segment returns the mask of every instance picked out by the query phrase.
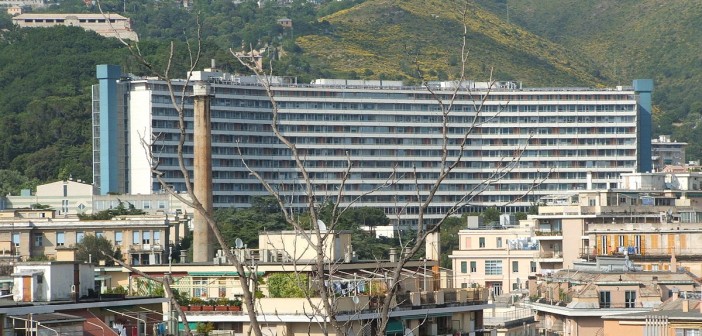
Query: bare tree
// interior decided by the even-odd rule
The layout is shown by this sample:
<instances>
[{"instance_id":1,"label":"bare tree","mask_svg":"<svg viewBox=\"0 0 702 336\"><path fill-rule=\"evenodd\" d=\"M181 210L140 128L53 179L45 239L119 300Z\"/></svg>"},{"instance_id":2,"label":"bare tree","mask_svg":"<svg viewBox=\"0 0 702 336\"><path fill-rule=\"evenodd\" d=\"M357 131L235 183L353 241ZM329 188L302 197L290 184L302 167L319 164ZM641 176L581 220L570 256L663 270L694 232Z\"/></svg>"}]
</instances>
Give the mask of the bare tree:
<instances>
[{"instance_id":1,"label":"bare tree","mask_svg":"<svg viewBox=\"0 0 702 336\"><path fill-rule=\"evenodd\" d=\"M467 7L461 12L464 25L461 53L461 69L450 92L438 92L428 80L422 78L422 85L433 98L439 109L441 117L441 154L438 175L426 193L420 192L417 169L415 166L409 174L399 174L395 171L389 175L385 183L377 185L370 191L343 205L344 193L344 186L353 170L353 159L347 155L347 164L340 184L333 199L332 222L326 227L330 230L324 230L314 224L319 220L320 199L327 199L320 195L316 195L313 181L305 164L305 158L293 140L287 136L281 126L281 111L276 99L276 86L271 65L266 72L245 52L230 50L233 57L255 74L270 100L272 116L271 128L276 138L288 148L304 184L304 191L306 198L306 209L312 224L310 228L296 217L285 196L274 184L268 181L253 168L249 166L240 150L243 163L251 175L255 176L268 192L277 199L287 222L309 243L316 253L314 277L321 283L334 271L334 263L326 258L324 243L336 228L341 215L363 197L390 186L404 179L413 180L416 192L412 201L400 205L400 209L413 205L418 208L418 218L413 228L414 238L400 243L405 253L400 254L387 280L388 291L377 311L377 334L383 335L388 323L394 300L400 287L402 272L407 263L423 248L429 236L438 232L445 220L457 214L464 206L469 204L491 184L502 179L517 166L527 145L516 147L512 157L504 158L486 179L476 185L456 202L437 221L429 222L425 217L442 184L463 161L470 136L485 123L492 121L499 113L488 114L482 113L485 103L496 85L491 72L486 91L475 92L465 84L466 64L470 61L466 36L468 32L465 23L467 12ZM448 118L453 114L456 102L467 97L473 102L474 113L470 124L463 130L457 145L452 145L452 138L448 131L452 126ZM336 319L335 298L330 288L326 288L318 292L321 299L321 305L315 306L315 312L328 318L333 331L338 335L343 335L346 325ZM542 182L549 174L534 180L532 188L525 195ZM455 156L449 155L451 149L459 154ZM327 333L330 329L322 328Z\"/></svg>"},{"instance_id":2,"label":"bare tree","mask_svg":"<svg viewBox=\"0 0 702 336\"><path fill-rule=\"evenodd\" d=\"M346 203L341 202L345 197L345 187L354 168L353 159L350 154L346 154L346 166L334 195L316 195L313 179L305 163L304 154L280 126L281 110L276 99L276 91L272 66L265 73L253 57L231 50L232 56L253 73L257 77L271 104L271 129L273 134L289 151L301 180L306 203L305 210L309 214L308 222L303 222L292 207L286 193L264 177L255 167L251 167L240 149L239 154L244 166L277 201L285 220L306 243L306 248L313 249L315 257L312 262L311 281L319 285L318 290L305 296L311 310L305 314L324 317L315 321L325 334L345 335L348 322L337 319L337 299L332 288L324 285L337 267L336 262L327 256L327 245L343 214L352 206L374 192L391 187L401 181L409 181L414 184L415 194L411 200L398 205L402 209L412 206L418 208L418 217L412 229L413 238L401 242L402 252L384 280L388 285L386 293L376 311L377 335L384 335L396 295L399 291L404 268L422 248L430 235L438 233L444 221L460 212L463 207L468 205L492 183L501 179L518 165L525 147L516 148L512 157L504 158L498 167L493 170L488 178L475 185L456 202L436 221L426 220L427 211L434 201L441 186L461 164L464 160L470 136L486 122L490 122L497 114L485 115L482 108L496 84L491 75L486 90L475 92L465 85L466 65L470 60L466 42L467 28L465 24L467 9L464 8L462 17L464 25L460 72L454 80L455 84L448 92L437 89L427 80L422 79L422 85L433 98L439 110L441 122L441 154L438 174L425 193L420 190L419 175L416 167L407 172L400 173L394 168L384 181ZM237 270L250 323L250 332L258 336L262 336L262 328L257 311L262 310L255 297L257 280L255 269L230 251L230 247L219 230L212 214L205 209L194 193L189 170L185 163L183 150L186 140L185 99L191 79L190 74L199 67L202 54L200 43L201 37L198 25L197 40L187 44L190 57L188 76L180 89L175 86L170 74L176 48L172 42L165 69L160 70L143 55L137 44L123 41L136 60L153 74L166 83L173 107L177 111L180 135L177 147L178 164L185 183L188 199L178 193L167 183L159 166L158 153L153 151L158 141L150 135L143 134L143 146L150 160L152 173L165 190L204 216L216 239L227 259ZM448 131L452 126L450 119L457 101L463 100L467 97L473 102L472 120L463 130L458 139ZM333 202L331 220L325 229L319 225L319 209L326 198ZM291 271L299 273L300 260L293 260ZM167 288L174 281L168 276L159 281ZM181 319L185 322L187 317L178 308ZM541 183L535 180L532 189ZM313 300L317 294L320 300Z\"/></svg>"}]
</instances>

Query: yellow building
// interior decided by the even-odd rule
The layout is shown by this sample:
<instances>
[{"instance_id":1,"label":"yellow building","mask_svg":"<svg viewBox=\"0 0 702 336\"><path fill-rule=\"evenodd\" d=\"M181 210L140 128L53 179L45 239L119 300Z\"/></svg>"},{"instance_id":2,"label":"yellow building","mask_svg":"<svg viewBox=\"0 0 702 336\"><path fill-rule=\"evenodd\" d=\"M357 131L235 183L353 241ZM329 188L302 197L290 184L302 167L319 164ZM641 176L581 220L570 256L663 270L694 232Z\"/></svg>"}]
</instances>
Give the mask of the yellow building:
<instances>
[{"instance_id":1,"label":"yellow building","mask_svg":"<svg viewBox=\"0 0 702 336\"><path fill-rule=\"evenodd\" d=\"M80 220L76 218L56 218L54 210L42 210L21 209L0 211L0 256L4 255L10 259L27 260L43 256L50 258L56 257L56 248L73 246L87 235L103 236L112 242L122 251L124 259L129 263L134 265L149 264L159 264L164 262L164 256L172 242L170 234L171 228L174 224L164 215L152 215L120 216L111 220Z\"/></svg>"}]
</instances>

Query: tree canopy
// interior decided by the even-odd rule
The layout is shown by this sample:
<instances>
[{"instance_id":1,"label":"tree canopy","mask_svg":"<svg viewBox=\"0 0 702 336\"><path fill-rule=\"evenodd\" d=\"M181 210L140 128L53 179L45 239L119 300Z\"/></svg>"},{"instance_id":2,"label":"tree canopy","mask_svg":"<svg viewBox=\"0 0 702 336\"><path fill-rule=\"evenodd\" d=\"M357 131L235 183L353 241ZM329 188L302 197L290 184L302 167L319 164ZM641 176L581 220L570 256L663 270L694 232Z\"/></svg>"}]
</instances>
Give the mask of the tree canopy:
<instances>
[{"instance_id":1,"label":"tree canopy","mask_svg":"<svg viewBox=\"0 0 702 336\"><path fill-rule=\"evenodd\" d=\"M125 203L120 200L118 206L114 208L108 209L92 214L78 214L79 219L84 220L108 220L121 215L142 215L146 213L143 210L134 208L136 207L133 204L129 203L125 207Z\"/></svg>"},{"instance_id":2,"label":"tree canopy","mask_svg":"<svg viewBox=\"0 0 702 336\"><path fill-rule=\"evenodd\" d=\"M123 260L121 251L119 247L115 247L113 243L103 236L85 235L82 240L74 245L77 249L76 254L76 260L86 262L91 262L95 265L99 265L99 260L104 260L106 266L114 266L115 262L106 256L111 256L119 260Z\"/></svg>"}]
</instances>

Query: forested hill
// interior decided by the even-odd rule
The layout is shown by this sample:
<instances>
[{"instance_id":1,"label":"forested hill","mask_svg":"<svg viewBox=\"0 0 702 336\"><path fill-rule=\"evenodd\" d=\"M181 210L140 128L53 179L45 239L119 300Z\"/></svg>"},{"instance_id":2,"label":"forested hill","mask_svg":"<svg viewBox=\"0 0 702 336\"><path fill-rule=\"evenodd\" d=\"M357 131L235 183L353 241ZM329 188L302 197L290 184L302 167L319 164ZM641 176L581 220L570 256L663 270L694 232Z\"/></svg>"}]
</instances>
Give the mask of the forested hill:
<instances>
[{"instance_id":1,"label":"forested hill","mask_svg":"<svg viewBox=\"0 0 702 336\"><path fill-rule=\"evenodd\" d=\"M119 50L117 41L103 38L94 33L73 27L61 27L49 29L16 29L3 32L0 36L0 170L16 170L28 178L46 181L72 176L90 181L92 172L91 137L90 86L95 83L95 67L96 63L115 62L120 63L124 55ZM6 192L6 176L4 172L0 177L0 190Z\"/></svg>"},{"instance_id":2,"label":"forested hill","mask_svg":"<svg viewBox=\"0 0 702 336\"><path fill-rule=\"evenodd\" d=\"M702 19L702 6L689 6L688 2L656 0L539 1L474 0L467 6L467 78L486 81L492 69L494 79L522 81L526 86L557 86L629 85L634 78L654 78L656 85L654 95L656 129L658 133L672 133L675 139L690 142L690 157L699 158L702 153L702 127L697 127L702 109L702 101L696 94L702 80L702 56L698 53L702 38L696 26ZM229 48L239 49L242 45L264 48L272 59L276 74L298 76L300 81L323 77L417 80L417 65L425 78L436 79L454 78L460 64L463 1L427 0L358 0L324 1L319 5L300 0L289 6L279 6L270 1L260 7L252 0L237 4L231 1L197 0L193 8L185 9L175 1L133 0L102 0L103 9L130 17L142 40L140 48L156 62L161 62L169 40L183 44L186 36L193 38L199 14L206 56L201 59L217 58L218 66L227 71L243 70L228 52ZM0 192L7 192L7 185L19 186L69 177L91 181L90 85L95 83L95 65L101 63L120 63L127 72L141 72L119 42L77 28L9 29L9 16L0 13ZM86 7L82 0L66 0L46 10L69 12L97 12L97 8ZM294 29L285 29L275 22L284 17L293 19ZM14 182L6 183L8 169L21 172L10 174ZM182 67L171 72L176 77L184 73ZM184 57L185 48L180 47L179 57Z\"/></svg>"},{"instance_id":3,"label":"forested hill","mask_svg":"<svg viewBox=\"0 0 702 336\"><path fill-rule=\"evenodd\" d=\"M325 32L298 37L297 42L305 53L326 62L334 69L346 69L363 77L383 77L409 79L417 77L417 63L424 76L435 79L455 78L460 69L461 44L464 30L462 14L466 10L468 63L466 74L469 79L488 80L491 69L496 80L518 80L529 86L592 85L605 81L594 68L588 68L589 62L548 40L539 37L515 25L508 24L492 13L470 3L467 8L459 1L427 0L375 0L365 2L352 8L329 15L320 19L330 24Z\"/></svg>"}]
</instances>

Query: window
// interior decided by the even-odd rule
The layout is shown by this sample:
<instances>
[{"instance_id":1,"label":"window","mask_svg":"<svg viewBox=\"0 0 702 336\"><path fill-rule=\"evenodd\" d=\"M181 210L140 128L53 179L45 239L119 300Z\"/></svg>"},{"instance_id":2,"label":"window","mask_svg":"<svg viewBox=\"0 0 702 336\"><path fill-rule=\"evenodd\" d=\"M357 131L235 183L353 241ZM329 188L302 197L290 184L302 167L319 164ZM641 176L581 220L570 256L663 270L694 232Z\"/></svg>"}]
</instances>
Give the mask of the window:
<instances>
[{"instance_id":1,"label":"window","mask_svg":"<svg viewBox=\"0 0 702 336\"><path fill-rule=\"evenodd\" d=\"M473 273L477 272L477 262L475 261L471 261L470 264L470 272Z\"/></svg>"},{"instance_id":2,"label":"window","mask_svg":"<svg viewBox=\"0 0 702 336\"><path fill-rule=\"evenodd\" d=\"M152 202L144 200L146 201L143 201L143 209L150 209L151 207L151 203Z\"/></svg>"},{"instance_id":3,"label":"window","mask_svg":"<svg viewBox=\"0 0 702 336\"><path fill-rule=\"evenodd\" d=\"M166 202L162 200L159 200L157 204L158 208L161 209L165 209L166 207Z\"/></svg>"},{"instance_id":4,"label":"window","mask_svg":"<svg viewBox=\"0 0 702 336\"><path fill-rule=\"evenodd\" d=\"M629 291L625 291L625 308L635 308L636 304L636 291L632 290L627 290Z\"/></svg>"},{"instance_id":5,"label":"window","mask_svg":"<svg viewBox=\"0 0 702 336\"><path fill-rule=\"evenodd\" d=\"M461 269L461 273L467 273L467 262L465 261L461 261L460 265Z\"/></svg>"},{"instance_id":6,"label":"window","mask_svg":"<svg viewBox=\"0 0 702 336\"><path fill-rule=\"evenodd\" d=\"M102 231L96 231L95 235L97 239L98 238L104 237L104 232Z\"/></svg>"},{"instance_id":7,"label":"window","mask_svg":"<svg viewBox=\"0 0 702 336\"><path fill-rule=\"evenodd\" d=\"M519 262L517 261L512 261L512 272L514 273L518 273L519 271Z\"/></svg>"},{"instance_id":8,"label":"window","mask_svg":"<svg viewBox=\"0 0 702 336\"><path fill-rule=\"evenodd\" d=\"M19 247L20 245L20 233L13 233L12 236L12 241L15 247Z\"/></svg>"},{"instance_id":9,"label":"window","mask_svg":"<svg viewBox=\"0 0 702 336\"><path fill-rule=\"evenodd\" d=\"M611 306L611 293L608 291L600 291L599 294L599 304L600 308L610 308Z\"/></svg>"},{"instance_id":10,"label":"window","mask_svg":"<svg viewBox=\"0 0 702 336\"><path fill-rule=\"evenodd\" d=\"M465 283L461 283L461 288L467 288L468 286L467 285L469 284Z\"/></svg>"},{"instance_id":11,"label":"window","mask_svg":"<svg viewBox=\"0 0 702 336\"><path fill-rule=\"evenodd\" d=\"M193 278L193 293L192 297L194 298L207 297L207 287L206 289L207 282L207 278Z\"/></svg>"},{"instance_id":12,"label":"window","mask_svg":"<svg viewBox=\"0 0 702 336\"><path fill-rule=\"evenodd\" d=\"M65 242L65 233L63 232L56 232L56 246L64 246Z\"/></svg>"},{"instance_id":13,"label":"window","mask_svg":"<svg viewBox=\"0 0 702 336\"><path fill-rule=\"evenodd\" d=\"M485 263L485 274L488 275L501 275L502 273L502 261L500 260L486 260Z\"/></svg>"},{"instance_id":14,"label":"window","mask_svg":"<svg viewBox=\"0 0 702 336\"><path fill-rule=\"evenodd\" d=\"M136 230L134 231L133 232L133 239L132 243L135 244L140 244L141 242L140 233L141 232Z\"/></svg>"},{"instance_id":15,"label":"window","mask_svg":"<svg viewBox=\"0 0 702 336\"><path fill-rule=\"evenodd\" d=\"M485 238L483 237L479 237L479 246L480 248L484 248L485 246Z\"/></svg>"},{"instance_id":16,"label":"window","mask_svg":"<svg viewBox=\"0 0 702 336\"><path fill-rule=\"evenodd\" d=\"M115 234L115 244L118 245L122 245L123 239L123 232L121 231L116 231Z\"/></svg>"},{"instance_id":17,"label":"window","mask_svg":"<svg viewBox=\"0 0 702 336\"><path fill-rule=\"evenodd\" d=\"M79 243L83 240L84 236L84 232L82 231L77 231L76 234L76 242Z\"/></svg>"},{"instance_id":18,"label":"window","mask_svg":"<svg viewBox=\"0 0 702 336\"><path fill-rule=\"evenodd\" d=\"M160 244L160 231L155 231L154 230L153 235L154 244Z\"/></svg>"},{"instance_id":19,"label":"window","mask_svg":"<svg viewBox=\"0 0 702 336\"><path fill-rule=\"evenodd\" d=\"M145 244L150 244L151 242L151 232L149 231L143 231L142 243Z\"/></svg>"},{"instance_id":20,"label":"window","mask_svg":"<svg viewBox=\"0 0 702 336\"><path fill-rule=\"evenodd\" d=\"M40 233L35 233L34 236L34 245L35 247L39 247L43 246L43 235Z\"/></svg>"},{"instance_id":21,"label":"window","mask_svg":"<svg viewBox=\"0 0 702 336\"><path fill-rule=\"evenodd\" d=\"M497 248L501 248L502 246L502 239L503 238L500 237L496 238L496 246Z\"/></svg>"},{"instance_id":22,"label":"window","mask_svg":"<svg viewBox=\"0 0 702 336\"><path fill-rule=\"evenodd\" d=\"M699 329L676 328L675 328L675 336L702 336L702 331Z\"/></svg>"}]
</instances>

